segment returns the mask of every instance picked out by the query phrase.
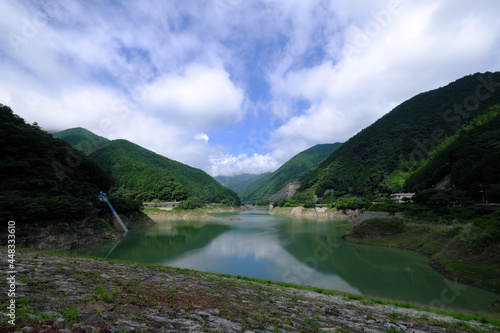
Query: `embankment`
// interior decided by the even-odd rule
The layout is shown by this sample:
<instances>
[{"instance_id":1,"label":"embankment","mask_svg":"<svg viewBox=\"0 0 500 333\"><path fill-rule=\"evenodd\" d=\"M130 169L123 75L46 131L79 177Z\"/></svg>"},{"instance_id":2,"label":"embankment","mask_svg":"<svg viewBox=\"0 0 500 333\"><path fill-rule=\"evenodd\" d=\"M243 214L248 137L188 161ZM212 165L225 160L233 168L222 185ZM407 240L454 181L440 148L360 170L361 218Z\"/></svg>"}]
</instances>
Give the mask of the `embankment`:
<instances>
[{"instance_id":1,"label":"embankment","mask_svg":"<svg viewBox=\"0 0 500 333\"><path fill-rule=\"evenodd\" d=\"M123 234L114 230L111 223L111 215L106 219L95 217L88 217L76 220L36 221L21 224L17 226L17 230L16 243L17 247L54 251L64 251L121 238ZM134 214L121 214L120 216L128 229L153 225L156 223L140 211ZM5 246L8 238L5 233L8 229L4 229L0 235L0 245Z\"/></svg>"},{"instance_id":2,"label":"embankment","mask_svg":"<svg viewBox=\"0 0 500 333\"><path fill-rule=\"evenodd\" d=\"M0 310L0 332L24 331L43 332L177 332L181 331L200 332L262 332L266 331L307 332L443 332L447 331L466 332L491 332L500 330L500 322L489 315L469 315L461 313L449 313L438 310L323 290L234 276L222 275L165 267L62 255L36 251L18 250L16 254L15 297L15 320L4 311ZM1 304L8 304L10 296L6 292L0 294ZM0 247L0 256L7 258L7 250ZM16 325L9 324L9 320L14 320Z\"/></svg>"},{"instance_id":3,"label":"embankment","mask_svg":"<svg viewBox=\"0 0 500 333\"><path fill-rule=\"evenodd\" d=\"M215 217L206 213L217 213L234 212L244 210L243 208L226 207L224 208L209 208L203 209L199 208L190 210L179 210L181 209L166 210L155 208L144 208L144 212L148 217L157 222L169 220L211 220L209 219L217 220L215 219L224 220L241 220L236 218L231 217L225 218Z\"/></svg>"},{"instance_id":4,"label":"embankment","mask_svg":"<svg viewBox=\"0 0 500 333\"><path fill-rule=\"evenodd\" d=\"M326 207L306 208L302 207L274 207L269 213L269 214L277 216L293 217L310 218L315 219L338 220L353 220L360 215L360 210L354 210L340 211L335 209L331 209Z\"/></svg>"}]
</instances>

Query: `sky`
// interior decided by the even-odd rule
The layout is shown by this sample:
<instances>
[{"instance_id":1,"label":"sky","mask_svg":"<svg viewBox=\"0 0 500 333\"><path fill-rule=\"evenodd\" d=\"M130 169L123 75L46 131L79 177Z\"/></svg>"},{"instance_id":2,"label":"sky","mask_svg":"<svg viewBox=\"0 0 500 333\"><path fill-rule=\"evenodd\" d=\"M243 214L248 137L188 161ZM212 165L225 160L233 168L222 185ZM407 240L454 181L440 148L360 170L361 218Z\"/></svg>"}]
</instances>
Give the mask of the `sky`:
<instances>
[{"instance_id":1,"label":"sky","mask_svg":"<svg viewBox=\"0 0 500 333\"><path fill-rule=\"evenodd\" d=\"M28 123L37 122L45 131L57 131L80 126L109 139L126 139L164 156L201 169L213 176L270 173L296 154L316 144L344 142L404 101L422 92L438 88L469 74L500 70L500 1L496 0L196 0L23 0L1 0L0 5L0 103L9 106Z\"/></svg>"}]
</instances>

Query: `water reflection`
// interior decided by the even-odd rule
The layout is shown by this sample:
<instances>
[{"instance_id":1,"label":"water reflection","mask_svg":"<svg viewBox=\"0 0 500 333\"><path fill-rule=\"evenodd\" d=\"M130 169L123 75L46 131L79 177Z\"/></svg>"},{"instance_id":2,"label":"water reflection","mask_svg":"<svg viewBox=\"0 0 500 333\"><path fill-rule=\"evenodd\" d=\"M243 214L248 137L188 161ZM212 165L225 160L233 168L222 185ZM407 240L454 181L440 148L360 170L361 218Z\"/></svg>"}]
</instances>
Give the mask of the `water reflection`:
<instances>
[{"instance_id":1,"label":"water reflection","mask_svg":"<svg viewBox=\"0 0 500 333\"><path fill-rule=\"evenodd\" d=\"M336 228L340 223L276 217L256 211L233 214L244 221L164 221L152 227L138 230L131 230L127 236L115 246L109 257L119 259L158 264L221 273L246 276L277 281L282 281L366 295L416 302L428 305L464 308L475 310L483 309L498 299L498 295L487 291L454 283L444 278L427 265L428 259L410 251L346 243L340 238L343 232ZM78 254L105 256L114 244L110 243L78 250Z\"/></svg>"}]
</instances>

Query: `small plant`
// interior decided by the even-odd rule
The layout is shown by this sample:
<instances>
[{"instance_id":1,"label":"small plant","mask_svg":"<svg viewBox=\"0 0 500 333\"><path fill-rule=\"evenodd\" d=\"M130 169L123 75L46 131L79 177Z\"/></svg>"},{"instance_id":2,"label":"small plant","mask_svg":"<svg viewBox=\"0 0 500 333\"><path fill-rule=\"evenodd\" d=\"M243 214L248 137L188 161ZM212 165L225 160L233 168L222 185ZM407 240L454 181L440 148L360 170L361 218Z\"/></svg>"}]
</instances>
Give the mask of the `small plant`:
<instances>
[{"instance_id":1,"label":"small plant","mask_svg":"<svg viewBox=\"0 0 500 333\"><path fill-rule=\"evenodd\" d=\"M63 307L59 312L61 313L64 319L66 324L72 324L76 323L77 318L79 313L77 308L67 307Z\"/></svg>"},{"instance_id":2,"label":"small plant","mask_svg":"<svg viewBox=\"0 0 500 333\"><path fill-rule=\"evenodd\" d=\"M391 312L389 315L390 318L394 320L398 318L399 316L399 314L395 312Z\"/></svg>"},{"instance_id":3,"label":"small plant","mask_svg":"<svg viewBox=\"0 0 500 333\"><path fill-rule=\"evenodd\" d=\"M362 296L350 294L348 294L347 297L348 300L361 300L362 298Z\"/></svg>"}]
</instances>

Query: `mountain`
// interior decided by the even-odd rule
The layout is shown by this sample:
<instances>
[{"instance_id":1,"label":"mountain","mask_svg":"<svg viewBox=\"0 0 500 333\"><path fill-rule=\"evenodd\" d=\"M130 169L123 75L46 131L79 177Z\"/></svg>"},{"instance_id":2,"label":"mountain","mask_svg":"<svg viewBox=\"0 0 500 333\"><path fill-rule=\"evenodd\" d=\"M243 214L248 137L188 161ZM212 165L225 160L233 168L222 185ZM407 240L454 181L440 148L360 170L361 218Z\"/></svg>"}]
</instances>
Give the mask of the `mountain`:
<instances>
[{"instance_id":1,"label":"mountain","mask_svg":"<svg viewBox=\"0 0 500 333\"><path fill-rule=\"evenodd\" d=\"M70 144L74 148L83 151L87 155L88 155L102 147L110 141L103 137L97 135L83 128L79 127L78 128L74 128L51 134L55 137L62 139Z\"/></svg>"},{"instance_id":2,"label":"mountain","mask_svg":"<svg viewBox=\"0 0 500 333\"><path fill-rule=\"evenodd\" d=\"M256 181L245 188L240 194L243 202L256 203L254 202L267 203L268 199L282 188L288 183L292 181L301 181L307 175L322 161L341 146L341 143L335 143L333 144L319 144L299 153L280 167L278 170Z\"/></svg>"},{"instance_id":3,"label":"mountain","mask_svg":"<svg viewBox=\"0 0 500 333\"><path fill-rule=\"evenodd\" d=\"M81 219L95 214L101 205L97 195L99 191L109 189L112 181L105 171L79 151L72 148L67 142L53 137L35 124L29 125L21 118L13 113L10 107L0 104L0 213L4 221L14 220L19 223L35 221L48 221Z\"/></svg>"},{"instance_id":4,"label":"mountain","mask_svg":"<svg viewBox=\"0 0 500 333\"><path fill-rule=\"evenodd\" d=\"M411 172L415 170L436 146L452 135L463 125L468 123L479 115L487 113L490 107L500 103L500 72L488 73L470 75L437 89L420 94L402 103L380 119L351 138L327 158L311 173L303 181L299 191L313 190L318 196L322 196L329 189L334 189L336 194L353 194L360 195L373 193L377 190L385 192L398 191Z\"/></svg>"},{"instance_id":5,"label":"mountain","mask_svg":"<svg viewBox=\"0 0 500 333\"><path fill-rule=\"evenodd\" d=\"M477 201L482 201L482 197L491 202L500 202L500 157L500 105L491 108L487 114L478 116L470 123L461 127L456 133L448 138L435 149L429 155L422 163L418 169L409 176L406 185L412 192L433 187L444 179L448 187L461 189L473 194Z\"/></svg>"},{"instance_id":6,"label":"mountain","mask_svg":"<svg viewBox=\"0 0 500 333\"><path fill-rule=\"evenodd\" d=\"M236 193L224 187L203 171L170 159L155 153L133 143L122 139L110 141L100 137L84 129L76 128L57 133L53 135L72 142L75 146L84 147L89 154L88 157L96 162L100 166L111 174L114 184L110 192L114 194L146 201L157 199L163 201L178 201L194 195L205 202L222 202L239 205L240 201Z\"/></svg>"},{"instance_id":7,"label":"mountain","mask_svg":"<svg viewBox=\"0 0 500 333\"><path fill-rule=\"evenodd\" d=\"M248 186L252 183L264 177L271 173L256 174L258 175L250 174L245 174L233 176L218 176L213 178L224 186L234 191L239 194Z\"/></svg>"}]
</instances>

